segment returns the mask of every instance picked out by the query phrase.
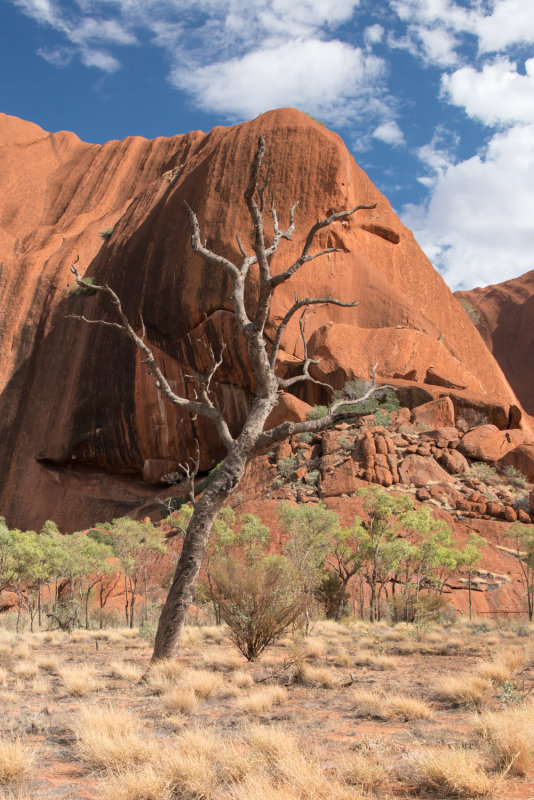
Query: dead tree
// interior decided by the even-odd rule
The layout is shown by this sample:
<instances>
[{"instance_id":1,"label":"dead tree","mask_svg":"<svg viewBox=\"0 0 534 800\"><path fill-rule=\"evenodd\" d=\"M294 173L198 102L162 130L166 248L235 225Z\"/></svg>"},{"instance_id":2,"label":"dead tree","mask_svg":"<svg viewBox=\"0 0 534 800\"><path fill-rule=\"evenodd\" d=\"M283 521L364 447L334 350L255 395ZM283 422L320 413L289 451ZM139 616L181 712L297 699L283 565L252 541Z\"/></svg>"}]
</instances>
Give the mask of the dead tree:
<instances>
[{"instance_id":1,"label":"dead tree","mask_svg":"<svg viewBox=\"0 0 534 800\"><path fill-rule=\"evenodd\" d=\"M256 386L247 416L238 435L234 437L224 417L212 398L211 383L223 360L223 347L217 355L211 348L209 369L203 374L194 374L197 386L193 399L175 394L156 362L153 352L145 340L146 334L142 320L139 335L133 328L123 310L118 295L107 285L90 285L91 289L107 294L115 308L118 321L80 319L86 322L109 326L124 332L144 355L147 368L160 392L174 405L193 415L204 415L214 423L227 454L214 479L194 504L194 510L183 539L183 545L172 584L159 619L152 662L175 655L212 527L219 512L241 480L248 462L255 453L288 436L298 433L320 431L349 416L357 416L353 407L384 387L377 387L374 370L372 385L359 400L337 400L331 404L324 418L294 423L287 422L264 432L265 422L278 401L279 393L303 381L314 381L309 372L310 365L317 362L309 357L304 333L303 316L311 306L321 304L354 307L358 301L343 302L331 296L296 299L279 324L272 343L264 336L271 298L278 286L287 281L305 264L324 255L339 251L334 246L310 253L317 232L363 209L373 209L376 205L359 205L354 208L333 213L329 217L316 222L309 231L300 255L288 268L272 275L270 263L282 240L291 240L295 226L294 219L297 203L289 210L289 227L283 231L272 200L268 210L272 219L273 235L270 244L266 242L263 222L268 179L260 184L260 173L266 149L265 139L261 136L251 165L249 179L244 198L253 226L252 254L248 255L237 236L237 242L242 258L240 266L209 250L202 241L198 220L194 211L187 205L193 250L211 265L229 276L231 282L233 315L245 343ZM300 329L304 347L304 357L300 374L286 378L276 375L277 357L284 331L294 315L300 315ZM250 268L258 266L259 277L254 311L251 315L245 304L245 287ZM80 287L89 287L80 276L75 263L72 270ZM343 411L348 402L352 409Z\"/></svg>"}]
</instances>

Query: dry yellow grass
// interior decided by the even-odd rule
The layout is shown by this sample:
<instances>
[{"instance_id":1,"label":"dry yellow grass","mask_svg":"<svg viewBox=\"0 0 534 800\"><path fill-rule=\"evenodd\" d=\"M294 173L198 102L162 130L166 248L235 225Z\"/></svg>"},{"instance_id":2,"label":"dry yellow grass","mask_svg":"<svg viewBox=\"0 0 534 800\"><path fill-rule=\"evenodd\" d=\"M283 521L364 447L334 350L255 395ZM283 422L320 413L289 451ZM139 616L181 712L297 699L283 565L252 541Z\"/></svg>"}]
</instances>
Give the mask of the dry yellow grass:
<instances>
[{"instance_id":1,"label":"dry yellow grass","mask_svg":"<svg viewBox=\"0 0 534 800\"><path fill-rule=\"evenodd\" d=\"M109 667L109 676L135 683L141 679L142 673L138 667L131 663L115 660L110 662Z\"/></svg>"},{"instance_id":2,"label":"dry yellow grass","mask_svg":"<svg viewBox=\"0 0 534 800\"><path fill-rule=\"evenodd\" d=\"M477 707L483 704L487 695L488 683L481 675L465 673L455 676L444 676L438 679L434 686L432 694L435 699L458 706L465 706L472 705Z\"/></svg>"},{"instance_id":3,"label":"dry yellow grass","mask_svg":"<svg viewBox=\"0 0 534 800\"><path fill-rule=\"evenodd\" d=\"M525 705L509 707L497 712L486 711L472 718L475 731L480 735L486 744L489 752L499 767L510 768L510 773L522 776L526 775L534 766L534 704L530 703Z\"/></svg>"},{"instance_id":4,"label":"dry yellow grass","mask_svg":"<svg viewBox=\"0 0 534 800\"><path fill-rule=\"evenodd\" d=\"M429 704L416 698L401 694L385 694L377 691L357 688L352 691L351 699L359 716L385 720L406 721L430 718L433 714L433 709Z\"/></svg>"},{"instance_id":5,"label":"dry yellow grass","mask_svg":"<svg viewBox=\"0 0 534 800\"><path fill-rule=\"evenodd\" d=\"M197 707L199 702L196 694L190 687L174 687L167 692L161 695L162 702L166 710L171 713L181 712L187 714L193 713Z\"/></svg>"},{"instance_id":6,"label":"dry yellow grass","mask_svg":"<svg viewBox=\"0 0 534 800\"><path fill-rule=\"evenodd\" d=\"M19 740L7 740L0 737L0 785L4 785L21 780L31 767L34 757L34 752L25 744Z\"/></svg>"},{"instance_id":7,"label":"dry yellow grass","mask_svg":"<svg viewBox=\"0 0 534 800\"><path fill-rule=\"evenodd\" d=\"M31 681L31 691L38 695L49 695L51 688L50 680L46 677L40 676Z\"/></svg>"},{"instance_id":8,"label":"dry yellow grass","mask_svg":"<svg viewBox=\"0 0 534 800\"><path fill-rule=\"evenodd\" d=\"M6 684L8 680L8 671L0 666L0 685L3 685L2 686Z\"/></svg>"},{"instance_id":9,"label":"dry yellow grass","mask_svg":"<svg viewBox=\"0 0 534 800\"><path fill-rule=\"evenodd\" d=\"M334 671L330 668L326 666L314 666L306 664L302 664L298 670L297 677L297 681L305 686L327 688L331 688L338 683L338 679Z\"/></svg>"},{"instance_id":10,"label":"dry yellow grass","mask_svg":"<svg viewBox=\"0 0 534 800\"><path fill-rule=\"evenodd\" d=\"M328 648L327 641L323 638L318 636L314 636L306 639L303 646L303 654L305 658L316 659L322 659L326 656Z\"/></svg>"},{"instance_id":11,"label":"dry yellow grass","mask_svg":"<svg viewBox=\"0 0 534 800\"><path fill-rule=\"evenodd\" d=\"M12 669L12 673L18 678L22 680L29 680L35 678L38 673L38 667L36 663L32 661L27 660L23 660L15 664Z\"/></svg>"},{"instance_id":12,"label":"dry yellow grass","mask_svg":"<svg viewBox=\"0 0 534 800\"><path fill-rule=\"evenodd\" d=\"M371 651L365 650L361 650L355 654L353 662L356 666L367 666L368 668L380 670L388 670L395 669L398 665L398 661L394 657L383 654L376 654Z\"/></svg>"},{"instance_id":13,"label":"dry yellow grass","mask_svg":"<svg viewBox=\"0 0 534 800\"><path fill-rule=\"evenodd\" d=\"M38 668L45 672L52 673L57 672L58 668L59 668L60 660L58 656L49 656L43 656L37 659L37 664Z\"/></svg>"},{"instance_id":14,"label":"dry yellow grass","mask_svg":"<svg viewBox=\"0 0 534 800\"><path fill-rule=\"evenodd\" d=\"M220 675L207 670L200 669L192 670L185 670L182 679L182 683L193 690L202 699L210 698L221 692L224 688L225 683L224 678Z\"/></svg>"},{"instance_id":15,"label":"dry yellow grass","mask_svg":"<svg viewBox=\"0 0 534 800\"><path fill-rule=\"evenodd\" d=\"M103 688L104 684L96 674L95 669L90 665L77 665L62 668L59 672L66 693L75 697L84 697Z\"/></svg>"},{"instance_id":16,"label":"dry yellow grass","mask_svg":"<svg viewBox=\"0 0 534 800\"><path fill-rule=\"evenodd\" d=\"M254 685L254 680L251 674L243 670L237 670L231 674L231 680L234 685L239 688L248 688Z\"/></svg>"},{"instance_id":17,"label":"dry yellow grass","mask_svg":"<svg viewBox=\"0 0 534 800\"><path fill-rule=\"evenodd\" d=\"M157 742L146 738L141 721L134 715L122 709L92 705L82 707L74 726L74 730L77 740L76 749L80 758L92 767L119 770L132 764L147 761L157 756L158 750Z\"/></svg>"},{"instance_id":18,"label":"dry yellow grass","mask_svg":"<svg viewBox=\"0 0 534 800\"><path fill-rule=\"evenodd\" d=\"M509 679L511 672L507 664L501 660L495 659L497 660L482 662L477 667L477 672L484 680L489 681L495 684L499 684Z\"/></svg>"},{"instance_id":19,"label":"dry yellow grass","mask_svg":"<svg viewBox=\"0 0 534 800\"><path fill-rule=\"evenodd\" d=\"M148 683L150 687L155 694L159 694L177 685L184 673L185 669L182 663L172 659L166 659L158 662L151 667L148 674Z\"/></svg>"},{"instance_id":20,"label":"dry yellow grass","mask_svg":"<svg viewBox=\"0 0 534 800\"><path fill-rule=\"evenodd\" d=\"M287 700L287 690L280 686L266 686L254 689L246 695L237 699L234 706L241 711L254 714L259 714L264 712L275 706L279 706Z\"/></svg>"},{"instance_id":21,"label":"dry yellow grass","mask_svg":"<svg viewBox=\"0 0 534 800\"><path fill-rule=\"evenodd\" d=\"M388 781L390 777L388 771L380 760L374 755L360 752L356 752L345 759L341 767L341 774L343 779L346 783L359 789L369 792L382 788Z\"/></svg>"},{"instance_id":22,"label":"dry yellow grass","mask_svg":"<svg viewBox=\"0 0 534 800\"><path fill-rule=\"evenodd\" d=\"M130 769L123 769L113 775L106 783L106 800L171 800L172 790L167 777L158 766L147 764L142 767Z\"/></svg>"},{"instance_id":23,"label":"dry yellow grass","mask_svg":"<svg viewBox=\"0 0 534 800\"><path fill-rule=\"evenodd\" d=\"M231 650L224 650L215 647L211 647L203 650L201 658L204 666L210 669L218 671L227 671L240 668L243 664L243 657L236 652Z\"/></svg>"},{"instance_id":24,"label":"dry yellow grass","mask_svg":"<svg viewBox=\"0 0 534 800\"><path fill-rule=\"evenodd\" d=\"M442 746L418 751L412 758L412 765L416 782L421 786L439 793L439 797L474 798L484 797L492 794L502 782L502 776L489 774L483 766L481 756L479 752L462 748L446 747Z\"/></svg>"}]
</instances>

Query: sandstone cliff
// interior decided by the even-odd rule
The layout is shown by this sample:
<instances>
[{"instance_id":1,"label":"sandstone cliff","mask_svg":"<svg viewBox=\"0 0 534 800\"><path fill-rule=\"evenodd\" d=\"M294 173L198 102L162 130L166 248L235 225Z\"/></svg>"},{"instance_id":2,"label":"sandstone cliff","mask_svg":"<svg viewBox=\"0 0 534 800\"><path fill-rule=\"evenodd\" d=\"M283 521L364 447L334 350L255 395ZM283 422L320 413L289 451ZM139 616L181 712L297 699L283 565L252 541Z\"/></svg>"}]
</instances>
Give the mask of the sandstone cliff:
<instances>
[{"instance_id":1,"label":"sandstone cliff","mask_svg":"<svg viewBox=\"0 0 534 800\"><path fill-rule=\"evenodd\" d=\"M185 458L195 434L202 442L202 468L207 469L221 457L221 448L209 424L188 419L163 403L128 342L112 329L86 325L69 318L70 313L98 317L110 314L98 296L71 295L70 265L79 254L82 274L110 284L118 292L132 321L145 321L148 337L174 387L186 392L190 370L201 366L205 355L202 342L224 340L228 346L215 390L229 420L237 427L246 407L251 372L232 325L228 282L191 252L184 198L196 211L210 248L237 259L236 233L247 248L251 236L242 198L258 134L266 136L271 171L270 186L282 223L292 202L299 199L294 240L279 249L275 271L299 252L310 224L330 211L376 201L377 206L325 231L316 246L336 246L342 251L306 265L295 280L282 285L271 307L271 320L276 323L297 296L326 295L361 301L357 309L319 308L308 318L306 333L323 360L318 370L336 386L352 375L368 376L370 365L378 361L381 378L395 377L410 388L430 386L434 394L423 394L418 403L433 398L436 388L451 385L461 395L488 397L502 409L504 428L521 425L516 398L480 335L383 196L353 160L338 136L299 112L284 108L240 125L150 141L135 137L98 146L84 143L71 133L50 134L32 124L0 114L0 293L2 305L0 332L0 508L11 525L29 527L53 517L65 531L127 512L158 492L157 482ZM296 322L284 335L282 357L286 370L302 355ZM307 401L319 400L311 387L301 395Z\"/></svg>"},{"instance_id":2,"label":"sandstone cliff","mask_svg":"<svg viewBox=\"0 0 534 800\"><path fill-rule=\"evenodd\" d=\"M499 284L456 293L469 315L502 368L507 378L527 412L534 416L534 269L519 277Z\"/></svg>"}]
</instances>

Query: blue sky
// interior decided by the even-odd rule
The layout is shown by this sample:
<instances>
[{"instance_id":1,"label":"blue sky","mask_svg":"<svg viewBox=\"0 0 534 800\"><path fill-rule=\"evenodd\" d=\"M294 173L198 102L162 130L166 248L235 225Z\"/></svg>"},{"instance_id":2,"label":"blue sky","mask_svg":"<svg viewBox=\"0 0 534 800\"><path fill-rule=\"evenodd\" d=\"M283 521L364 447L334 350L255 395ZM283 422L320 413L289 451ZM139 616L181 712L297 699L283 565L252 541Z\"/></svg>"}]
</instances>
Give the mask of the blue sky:
<instances>
[{"instance_id":1,"label":"blue sky","mask_svg":"<svg viewBox=\"0 0 534 800\"><path fill-rule=\"evenodd\" d=\"M32 121L51 131L72 130L85 141L100 142L133 134L151 138L239 122L274 107L295 106L320 119L341 135L360 165L387 197L453 290L503 281L534 268L534 0L0 0L0 110Z\"/></svg>"}]
</instances>

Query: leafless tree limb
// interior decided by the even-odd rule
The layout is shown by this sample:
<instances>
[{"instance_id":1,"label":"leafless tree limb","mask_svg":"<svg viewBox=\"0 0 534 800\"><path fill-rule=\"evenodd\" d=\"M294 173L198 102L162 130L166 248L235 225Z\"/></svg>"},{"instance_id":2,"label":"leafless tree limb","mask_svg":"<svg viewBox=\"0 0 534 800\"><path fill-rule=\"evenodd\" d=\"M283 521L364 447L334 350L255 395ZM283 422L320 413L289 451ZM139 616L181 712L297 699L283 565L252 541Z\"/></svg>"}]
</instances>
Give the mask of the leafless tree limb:
<instances>
[{"instance_id":1,"label":"leafless tree limb","mask_svg":"<svg viewBox=\"0 0 534 800\"><path fill-rule=\"evenodd\" d=\"M84 288L88 288L108 296L115 307L117 315L121 318L121 323L114 323L103 320L89 320L83 316L69 315L91 324L99 324L117 328L123 331L133 343L145 356L144 360L149 372L154 379L156 387L168 398L171 403L192 414L200 414L206 416L212 420L216 426L219 434L227 449L231 448L234 441L224 417L213 404L195 401L182 397L173 392L168 382L156 361L152 350L134 330L123 310L121 302L118 296L107 284L101 285L87 283L81 277L76 266L79 256L71 267L71 271L74 275L78 285ZM143 337L145 332L143 322Z\"/></svg>"}]
</instances>

